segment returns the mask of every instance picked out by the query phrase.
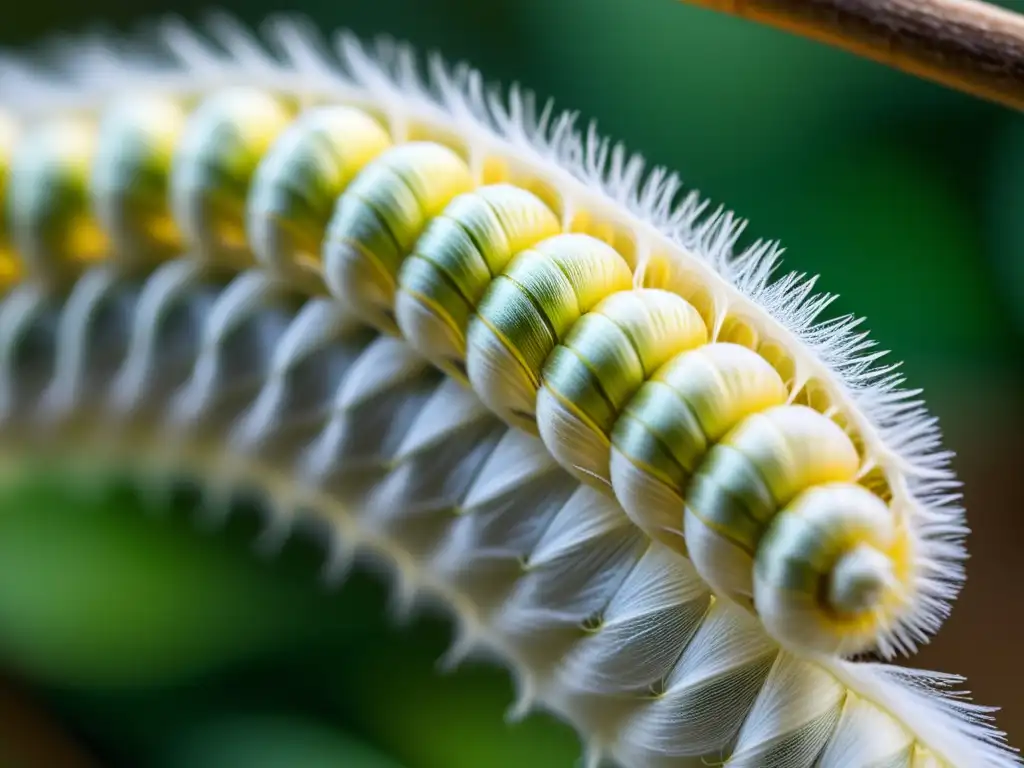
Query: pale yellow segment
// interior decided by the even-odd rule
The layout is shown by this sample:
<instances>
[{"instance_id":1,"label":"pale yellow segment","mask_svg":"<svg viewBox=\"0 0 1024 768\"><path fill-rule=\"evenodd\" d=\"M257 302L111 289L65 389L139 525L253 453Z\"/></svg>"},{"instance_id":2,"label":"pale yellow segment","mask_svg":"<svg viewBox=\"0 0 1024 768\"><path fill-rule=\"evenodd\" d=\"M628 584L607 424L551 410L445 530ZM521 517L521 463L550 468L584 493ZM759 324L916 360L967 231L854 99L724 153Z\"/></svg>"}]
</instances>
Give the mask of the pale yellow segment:
<instances>
[{"instance_id":1,"label":"pale yellow segment","mask_svg":"<svg viewBox=\"0 0 1024 768\"><path fill-rule=\"evenodd\" d=\"M172 214L169 195L174 154L187 126L189 109L181 100L161 95L134 95L114 105L106 111L100 124L97 154L91 173L91 194L98 218L110 237L115 257L124 262L138 262L157 257L168 257L181 249L183 239Z\"/></svg>"},{"instance_id":2,"label":"pale yellow segment","mask_svg":"<svg viewBox=\"0 0 1024 768\"><path fill-rule=\"evenodd\" d=\"M303 113L276 142L258 166L248 198L246 216L247 236L257 262L319 292L323 291L322 249L324 236L338 198L363 169L392 145L389 134L377 120L360 110L340 105L314 107Z\"/></svg>"},{"instance_id":3,"label":"pale yellow segment","mask_svg":"<svg viewBox=\"0 0 1024 768\"><path fill-rule=\"evenodd\" d=\"M201 103L190 118L174 156L171 182L172 210L188 246L207 258L226 258L243 262L251 260L245 229L246 202L257 166L295 116L295 107L287 100L261 88L238 86L216 93Z\"/></svg>"},{"instance_id":4,"label":"pale yellow segment","mask_svg":"<svg viewBox=\"0 0 1024 768\"><path fill-rule=\"evenodd\" d=\"M48 121L29 130L19 143L9 178L7 214L13 242L23 268L45 282L65 279L76 274L87 265L107 257L108 239L92 208L89 192L89 183L97 146L97 125L91 117L73 115Z\"/></svg>"}]
</instances>

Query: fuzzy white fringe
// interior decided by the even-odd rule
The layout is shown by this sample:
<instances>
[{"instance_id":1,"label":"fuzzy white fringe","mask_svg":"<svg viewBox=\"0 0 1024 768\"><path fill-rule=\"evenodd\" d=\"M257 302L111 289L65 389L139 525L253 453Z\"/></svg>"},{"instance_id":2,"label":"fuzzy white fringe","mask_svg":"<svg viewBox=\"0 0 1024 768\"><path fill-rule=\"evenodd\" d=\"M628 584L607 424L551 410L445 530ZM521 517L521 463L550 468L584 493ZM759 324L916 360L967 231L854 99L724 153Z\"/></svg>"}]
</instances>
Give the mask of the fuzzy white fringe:
<instances>
[{"instance_id":1,"label":"fuzzy white fringe","mask_svg":"<svg viewBox=\"0 0 1024 768\"><path fill-rule=\"evenodd\" d=\"M414 126L428 125L464 141L478 170L485 156L509 157L562 192L569 204L623 225L643 244L642 253L665 253L679 274L694 275L719 299L721 322L726 307L758 320L759 330L778 341L795 357L798 380L792 392L811 379L824 382L834 402L841 405L864 440L868 455L889 475L898 514L905 514L917 538L920 575L914 610L890 630L879 649L885 657L912 653L941 627L964 581L966 520L951 462L953 453L944 449L937 420L927 411L918 389L906 390L898 363L887 364L857 317L845 316L821 322L817 319L837 295L815 293L816 277L791 272L774 280L783 250L777 242L757 241L737 254L736 245L747 223L722 207L713 211L697 192L684 193L680 176L659 167L648 169L642 157L600 135L594 123L580 130L577 113L557 111L550 100L540 107L534 95L515 86L506 92L485 84L481 74L465 64L449 65L438 55L429 56L424 78L414 49L386 38L369 47L347 32L338 33L332 50L311 25L289 17L268 20L261 41L225 15L212 15L205 38L175 19L160 23L133 44L103 37L54 39L37 61L14 57L0 58L0 97L18 113L43 115L72 108L92 109L135 90L204 94L228 85L256 83L301 97L334 99L382 112L399 140Z\"/></svg>"},{"instance_id":2,"label":"fuzzy white fringe","mask_svg":"<svg viewBox=\"0 0 1024 768\"><path fill-rule=\"evenodd\" d=\"M93 110L134 90L201 95L227 85L255 83L310 99L329 98L382 112L397 140L422 125L461 140L469 150L471 164L478 172L486 156L499 155L553 184L571 205L626 228L639 244L638 276L653 255L668 254L671 267L698 277L724 307L757 319L760 328L794 354L798 383L819 379L862 436L868 455L886 471L895 498L917 535L923 571L916 611L892 631L882 653L910 652L939 629L962 582L967 529L950 463L952 454L942 448L939 427L919 398L920 390L906 390L896 365L886 365L857 318L847 316L824 322L817 320L835 296L815 293L815 278L792 273L774 280L782 250L776 242L758 241L738 254L735 249L746 223L723 209L711 211L695 192L683 195L680 177L662 168L647 168L642 158L600 136L593 124L581 130L576 114L557 112L551 102L539 106L533 95L513 86L506 94L485 84L480 74L464 64L449 66L438 56L429 57L425 78L411 48L386 39L371 48L347 33L339 33L331 49L308 24L291 18L268 21L260 41L226 16L213 16L206 37L173 20L161 23L137 41L127 42L100 37L56 39L35 57L0 56L0 97L3 107L28 120L71 109ZM984 722L987 710L920 691L947 679L825 659L819 663L847 685L886 707L952 763L968 766L1017 764L999 746L1000 736Z\"/></svg>"}]
</instances>

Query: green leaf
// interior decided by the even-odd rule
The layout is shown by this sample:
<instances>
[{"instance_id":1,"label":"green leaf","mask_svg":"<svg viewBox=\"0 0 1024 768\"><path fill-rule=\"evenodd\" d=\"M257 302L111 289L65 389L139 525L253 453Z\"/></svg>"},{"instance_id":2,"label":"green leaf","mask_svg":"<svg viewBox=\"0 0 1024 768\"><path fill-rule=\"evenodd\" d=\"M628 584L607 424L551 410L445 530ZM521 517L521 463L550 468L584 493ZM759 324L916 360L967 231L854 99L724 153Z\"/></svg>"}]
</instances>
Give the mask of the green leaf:
<instances>
[{"instance_id":1,"label":"green leaf","mask_svg":"<svg viewBox=\"0 0 1024 768\"><path fill-rule=\"evenodd\" d=\"M443 674L435 666L442 644L423 622L399 632L394 632L353 648L343 655L328 676L330 693L343 711L345 719L408 765L417 768L556 768L577 763L581 754L581 743L569 727L545 714L534 714L518 724L507 723L504 715L513 702L511 679L505 670L495 666L467 665L453 673Z\"/></svg>"},{"instance_id":2,"label":"green leaf","mask_svg":"<svg viewBox=\"0 0 1024 768\"><path fill-rule=\"evenodd\" d=\"M107 502L76 497L74 487L64 489L57 485L5 487L0 491L0 662L47 683L65 686L147 686L168 684L266 653L312 641L330 643L359 628L359 594L351 606L317 588L315 568L297 569L261 561L244 542L234 541L224 533L204 534L182 515L153 517L139 502L124 494Z\"/></svg>"},{"instance_id":3,"label":"green leaf","mask_svg":"<svg viewBox=\"0 0 1024 768\"><path fill-rule=\"evenodd\" d=\"M154 760L154 768L285 768L401 768L401 764L366 744L330 725L289 715L249 714L235 714L188 726L174 734L160 756Z\"/></svg>"}]
</instances>

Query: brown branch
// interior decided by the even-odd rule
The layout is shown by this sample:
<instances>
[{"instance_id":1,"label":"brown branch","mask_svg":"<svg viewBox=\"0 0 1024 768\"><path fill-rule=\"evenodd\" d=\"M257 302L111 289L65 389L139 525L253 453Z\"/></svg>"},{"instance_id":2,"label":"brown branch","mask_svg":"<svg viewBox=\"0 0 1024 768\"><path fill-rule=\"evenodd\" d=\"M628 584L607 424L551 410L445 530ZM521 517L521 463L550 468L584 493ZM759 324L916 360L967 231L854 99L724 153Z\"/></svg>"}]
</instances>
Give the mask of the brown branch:
<instances>
[{"instance_id":1,"label":"brown branch","mask_svg":"<svg viewBox=\"0 0 1024 768\"><path fill-rule=\"evenodd\" d=\"M819 41L963 92L1024 111L1024 16L977 0L681 0L692 4L731 14Z\"/></svg>"},{"instance_id":2,"label":"brown branch","mask_svg":"<svg viewBox=\"0 0 1024 768\"><path fill-rule=\"evenodd\" d=\"M99 768L99 763L86 753L80 744L71 736L18 684L0 675L0 765L12 765L21 768Z\"/></svg>"}]
</instances>

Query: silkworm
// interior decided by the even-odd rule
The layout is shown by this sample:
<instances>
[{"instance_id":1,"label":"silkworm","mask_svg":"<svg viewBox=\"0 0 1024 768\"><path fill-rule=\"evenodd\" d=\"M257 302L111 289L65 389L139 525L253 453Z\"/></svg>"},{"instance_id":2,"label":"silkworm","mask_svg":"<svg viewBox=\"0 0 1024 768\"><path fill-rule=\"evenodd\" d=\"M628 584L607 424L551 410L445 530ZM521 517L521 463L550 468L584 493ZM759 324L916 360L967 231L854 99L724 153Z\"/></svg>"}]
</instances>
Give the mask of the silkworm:
<instances>
[{"instance_id":1,"label":"silkworm","mask_svg":"<svg viewBox=\"0 0 1024 768\"><path fill-rule=\"evenodd\" d=\"M940 627L961 582L966 528L934 420L875 354L853 318L815 323L828 302L800 275L770 281L780 251L767 241L733 253L742 225L730 213L713 213L661 168L645 174L642 162L517 90L503 100L486 96L478 73L433 62L433 84L423 84L408 48L386 46L375 53L344 35L335 61L302 24L283 19L267 28L276 52L221 18L210 41L172 22L161 30L171 62L102 43L69 49L66 71L40 73L12 58L0 75L13 130L0 133L6 213L0 244L13 263L0 312L0 441L9 455L62 452L88 464L134 469L141 478L184 473L208 487L210 504L234 488L258 489L272 509L262 546L279 547L299 514L312 514L332 531L331 575L341 575L356 548L373 552L396 572L400 603L430 594L450 608L460 633L449 660L486 651L511 668L520 693L514 712L548 708L579 729L592 766L605 757L627 766L735 765L824 766L1014 765L1019 763L978 707L944 696L945 677L856 660L860 653L909 654Z\"/></svg>"}]
</instances>

